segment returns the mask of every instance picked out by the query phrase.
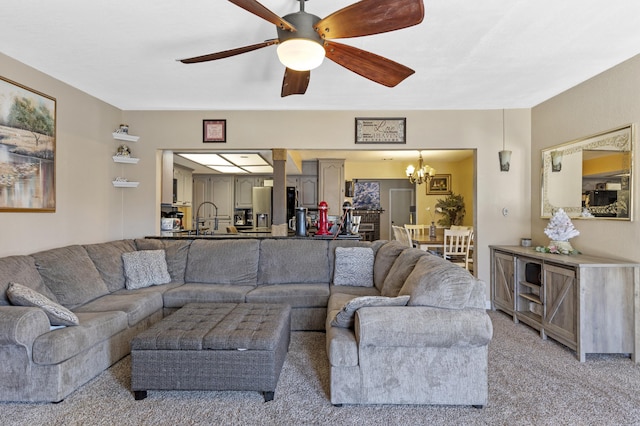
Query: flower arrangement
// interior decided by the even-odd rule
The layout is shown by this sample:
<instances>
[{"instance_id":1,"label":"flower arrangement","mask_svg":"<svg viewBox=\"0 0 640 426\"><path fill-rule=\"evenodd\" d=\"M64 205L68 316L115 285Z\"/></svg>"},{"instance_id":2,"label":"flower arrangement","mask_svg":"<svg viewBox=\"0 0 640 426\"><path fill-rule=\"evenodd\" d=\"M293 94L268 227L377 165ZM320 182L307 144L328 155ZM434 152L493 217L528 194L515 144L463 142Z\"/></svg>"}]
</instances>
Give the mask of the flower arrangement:
<instances>
[{"instance_id":1,"label":"flower arrangement","mask_svg":"<svg viewBox=\"0 0 640 426\"><path fill-rule=\"evenodd\" d=\"M573 248L569 242L569 239L579 235L579 231L574 227L569 217L563 209L559 208L553 215L544 231L545 233L551 240L550 244L547 247L541 246L536 247L536 251L543 252L561 254L577 254L580 252Z\"/></svg>"}]
</instances>

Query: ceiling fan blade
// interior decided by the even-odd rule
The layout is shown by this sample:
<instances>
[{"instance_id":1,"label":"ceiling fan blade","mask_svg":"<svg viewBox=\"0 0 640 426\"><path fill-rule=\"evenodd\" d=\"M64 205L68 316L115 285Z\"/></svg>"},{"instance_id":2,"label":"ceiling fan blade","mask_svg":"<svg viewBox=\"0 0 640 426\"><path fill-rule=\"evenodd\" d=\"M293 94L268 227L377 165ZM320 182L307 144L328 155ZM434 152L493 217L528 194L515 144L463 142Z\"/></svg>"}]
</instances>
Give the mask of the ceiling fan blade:
<instances>
[{"instance_id":1,"label":"ceiling fan blade","mask_svg":"<svg viewBox=\"0 0 640 426\"><path fill-rule=\"evenodd\" d=\"M186 64L197 63L221 59L249 52L265 47L279 43L278 39L271 39L264 42L238 48L232 49L210 54L189 58L177 60Z\"/></svg>"},{"instance_id":2,"label":"ceiling fan blade","mask_svg":"<svg viewBox=\"0 0 640 426\"><path fill-rule=\"evenodd\" d=\"M419 24L424 19L424 7L423 0L362 0L339 10L320 20L315 28L321 37L328 39L344 38L364 36L397 30Z\"/></svg>"},{"instance_id":3,"label":"ceiling fan blade","mask_svg":"<svg viewBox=\"0 0 640 426\"><path fill-rule=\"evenodd\" d=\"M340 65L361 76L388 87L393 87L414 73L415 71L405 66L380 56L351 46L333 42L325 42L326 57Z\"/></svg>"},{"instance_id":4,"label":"ceiling fan blade","mask_svg":"<svg viewBox=\"0 0 640 426\"><path fill-rule=\"evenodd\" d=\"M278 27L285 29L289 31L296 31L296 28L288 22L255 0L228 0L232 3L262 18L267 21L272 23Z\"/></svg>"},{"instance_id":5,"label":"ceiling fan blade","mask_svg":"<svg viewBox=\"0 0 640 426\"><path fill-rule=\"evenodd\" d=\"M290 95L299 94L301 95L305 93L309 83L310 77L310 71L298 71L286 68L283 80L283 83L281 93L281 97L285 97Z\"/></svg>"}]
</instances>

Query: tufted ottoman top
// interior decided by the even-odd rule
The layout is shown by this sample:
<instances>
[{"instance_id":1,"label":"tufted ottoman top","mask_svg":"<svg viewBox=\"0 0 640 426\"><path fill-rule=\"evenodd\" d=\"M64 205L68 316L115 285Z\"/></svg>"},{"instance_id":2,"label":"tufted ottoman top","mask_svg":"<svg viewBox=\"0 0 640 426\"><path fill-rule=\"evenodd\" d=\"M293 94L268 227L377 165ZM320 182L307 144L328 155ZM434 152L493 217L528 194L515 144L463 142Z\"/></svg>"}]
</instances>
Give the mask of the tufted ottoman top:
<instances>
[{"instance_id":1,"label":"tufted ottoman top","mask_svg":"<svg viewBox=\"0 0 640 426\"><path fill-rule=\"evenodd\" d=\"M131 346L132 350L274 350L284 327L289 327L290 308L288 305L255 303L191 303L139 334L132 341Z\"/></svg>"}]
</instances>

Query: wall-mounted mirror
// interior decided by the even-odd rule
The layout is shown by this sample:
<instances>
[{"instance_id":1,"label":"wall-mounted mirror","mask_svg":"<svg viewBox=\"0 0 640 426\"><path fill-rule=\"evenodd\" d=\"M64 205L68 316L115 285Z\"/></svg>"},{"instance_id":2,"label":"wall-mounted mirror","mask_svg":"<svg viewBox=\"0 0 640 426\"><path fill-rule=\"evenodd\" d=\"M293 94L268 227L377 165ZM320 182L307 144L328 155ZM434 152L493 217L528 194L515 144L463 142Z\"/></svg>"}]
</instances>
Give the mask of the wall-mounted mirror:
<instances>
[{"instance_id":1,"label":"wall-mounted mirror","mask_svg":"<svg viewBox=\"0 0 640 426\"><path fill-rule=\"evenodd\" d=\"M632 165L634 130L632 125L621 128L542 150L542 187L541 214L542 218L550 218L556 209L561 208L572 218L628 220L632 220Z\"/></svg>"}]
</instances>

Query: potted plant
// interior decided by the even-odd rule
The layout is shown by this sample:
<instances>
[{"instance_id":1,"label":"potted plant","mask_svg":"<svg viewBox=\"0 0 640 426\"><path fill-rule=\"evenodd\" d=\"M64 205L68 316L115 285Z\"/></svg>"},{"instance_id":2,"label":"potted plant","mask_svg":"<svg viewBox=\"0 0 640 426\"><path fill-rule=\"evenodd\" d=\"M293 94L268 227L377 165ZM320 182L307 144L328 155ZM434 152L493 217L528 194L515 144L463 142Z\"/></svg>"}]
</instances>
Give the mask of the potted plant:
<instances>
[{"instance_id":1,"label":"potted plant","mask_svg":"<svg viewBox=\"0 0 640 426\"><path fill-rule=\"evenodd\" d=\"M452 193L452 194L443 199L438 199L435 206L438 211L442 213L442 218L438 220L438 225L448 228L452 225L462 225L466 210L463 195Z\"/></svg>"}]
</instances>

